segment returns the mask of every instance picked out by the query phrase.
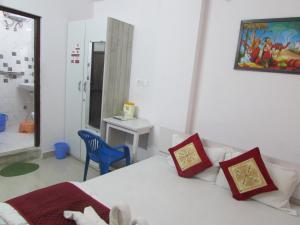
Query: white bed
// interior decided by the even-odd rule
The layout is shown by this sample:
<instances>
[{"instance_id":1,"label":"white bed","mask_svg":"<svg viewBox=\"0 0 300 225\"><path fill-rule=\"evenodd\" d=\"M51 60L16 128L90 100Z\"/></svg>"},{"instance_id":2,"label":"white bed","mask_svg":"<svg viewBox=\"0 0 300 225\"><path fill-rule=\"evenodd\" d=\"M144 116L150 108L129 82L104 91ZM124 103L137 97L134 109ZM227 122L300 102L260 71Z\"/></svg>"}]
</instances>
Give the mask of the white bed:
<instances>
[{"instance_id":1,"label":"white bed","mask_svg":"<svg viewBox=\"0 0 300 225\"><path fill-rule=\"evenodd\" d=\"M149 159L125 168L117 170L106 175L98 177L83 183L76 183L77 186L93 197L110 207L120 202L125 202L129 204L132 211L133 217L141 217L146 219L150 225L252 225L300 225L300 217L291 216L286 213L262 204L252 200L244 201L238 201L232 198L230 191L221 188L211 183L194 178L190 179L181 178L176 173L167 163L165 157L161 156L156 156ZM300 206L294 206L300 213Z\"/></svg>"},{"instance_id":2,"label":"white bed","mask_svg":"<svg viewBox=\"0 0 300 225\"><path fill-rule=\"evenodd\" d=\"M230 191L221 188L211 183L197 179L187 179L179 177L174 170L167 165L165 157L159 156L154 157L131 166L88 181L78 185L85 191L109 206L111 206L121 201L129 203L134 217L142 217L147 219L150 225L252 225L300 225L300 217L291 216L286 213L262 204L252 200L246 201L237 201L232 198ZM299 212L300 206L295 206Z\"/></svg>"}]
</instances>

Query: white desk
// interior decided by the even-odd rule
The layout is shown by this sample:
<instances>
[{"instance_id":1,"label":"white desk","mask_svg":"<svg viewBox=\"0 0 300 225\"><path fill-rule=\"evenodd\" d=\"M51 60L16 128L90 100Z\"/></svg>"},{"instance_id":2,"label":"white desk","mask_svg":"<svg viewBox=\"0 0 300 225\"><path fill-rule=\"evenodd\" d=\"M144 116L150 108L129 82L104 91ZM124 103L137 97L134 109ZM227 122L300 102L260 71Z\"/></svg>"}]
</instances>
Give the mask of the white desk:
<instances>
[{"instance_id":1,"label":"white desk","mask_svg":"<svg viewBox=\"0 0 300 225\"><path fill-rule=\"evenodd\" d=\"M106 142L108 143L109 139L110 131L111 128L125 132L133 135L133 137L132 154L134 163L137 159L136 156L136 152L138 147L139 141L139 136L145 134L149 134L153 126L146 120L142 119L136 119L124 121L113 118L106 118L102 120L106 123Z\"/></svg>"}]
</instances>

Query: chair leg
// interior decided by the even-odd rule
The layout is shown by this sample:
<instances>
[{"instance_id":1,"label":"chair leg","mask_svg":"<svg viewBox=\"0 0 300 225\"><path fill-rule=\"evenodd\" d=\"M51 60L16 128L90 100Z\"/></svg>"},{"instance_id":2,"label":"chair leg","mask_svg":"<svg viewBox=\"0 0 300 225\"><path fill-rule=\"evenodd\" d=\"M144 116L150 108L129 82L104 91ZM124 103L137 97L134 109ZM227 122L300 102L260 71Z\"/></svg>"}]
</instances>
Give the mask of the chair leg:
<instances>
[{"instance_id":1,"label":"chair leg","mask_svg":"<svg viewBox=\"0 0 300 225\"><path fill-rule=\"evenodd\" d=\"M100 174L103 175L109 172L109 166L111 166L107 163L101 162L99 164L100 170Z\"/></svg>"},{"instance_id":2,"label":"chair leg","mask_svg":"<svg viewBox=\"0 0 300 225\"><path fill-rule=\"evenodd\" d=\"M89 161L90 161L89 157L86 157L85 167L84 172L84 176L83 181L86 181L87 174L89 165Z\"/></svg>"},{"instance_id":3,"label":"chair leg","mask_svg":"<svg viewBox=\"0 0 300 225\"><path fill-rule=\"evenodd\" d=\"M131 163L131 159L129 154L127 157L126 155L126 166L129 166Z\"/></svg>"}]
</instances>

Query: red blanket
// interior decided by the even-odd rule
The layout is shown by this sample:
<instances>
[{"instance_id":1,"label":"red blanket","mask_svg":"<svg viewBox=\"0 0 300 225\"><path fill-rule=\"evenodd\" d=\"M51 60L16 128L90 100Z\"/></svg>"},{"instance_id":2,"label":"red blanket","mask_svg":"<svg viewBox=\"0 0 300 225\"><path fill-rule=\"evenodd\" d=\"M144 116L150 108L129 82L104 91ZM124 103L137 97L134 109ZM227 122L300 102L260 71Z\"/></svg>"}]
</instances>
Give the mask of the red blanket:
<instances>
[{"instance_id":1,"label":"red blanket","mask_svg":"<svg viewBox=\"0 0 300 225\"><path fill-rule=\"evenodd\" d=\"M102 219L109 223L109 215L110 209L86 194L74 185L70 183L63 183L55 185L42 189L38 190L10 200L6 202L14 208L26 219L29 224L34 225L74 225L75 222L68 220L64 218L63 214L64 210L79 211L83 212L83 209L88 206L92 206L98 214Z\"/></svg>"}]
</instances>

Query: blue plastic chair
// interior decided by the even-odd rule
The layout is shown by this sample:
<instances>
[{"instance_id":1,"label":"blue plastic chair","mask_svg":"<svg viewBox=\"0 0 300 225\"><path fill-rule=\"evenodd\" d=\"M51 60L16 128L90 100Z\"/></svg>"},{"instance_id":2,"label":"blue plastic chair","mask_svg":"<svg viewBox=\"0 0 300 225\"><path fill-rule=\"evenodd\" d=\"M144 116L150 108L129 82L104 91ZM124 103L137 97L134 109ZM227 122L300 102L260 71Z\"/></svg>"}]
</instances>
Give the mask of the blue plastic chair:
<instances>
[{"instance_id":1,"label":"blue plastic chair","mask_svg":"<svg viewBox=\"0 0 300 225\"><path fill-rule=\"evenodd\" d=\"M87 173L89 165L89 161L91 160L96 162L99 163L100 174L102 175L108 173L109 171L109 167L114 163L121 160L125 159L126 161L126 166L130 165L131 161L130 158L130 154L128 146L124 145L121 145L114 147L109 146L101 137L90 132L85 130L80 130L79 132L78 130L78 135L83 139L86 145L86 150L87 150L85 166L84 172L84 176L83 180L86 181Z\"/></svg>"}]
</instances>

